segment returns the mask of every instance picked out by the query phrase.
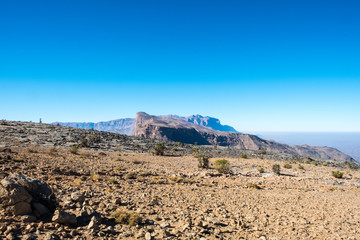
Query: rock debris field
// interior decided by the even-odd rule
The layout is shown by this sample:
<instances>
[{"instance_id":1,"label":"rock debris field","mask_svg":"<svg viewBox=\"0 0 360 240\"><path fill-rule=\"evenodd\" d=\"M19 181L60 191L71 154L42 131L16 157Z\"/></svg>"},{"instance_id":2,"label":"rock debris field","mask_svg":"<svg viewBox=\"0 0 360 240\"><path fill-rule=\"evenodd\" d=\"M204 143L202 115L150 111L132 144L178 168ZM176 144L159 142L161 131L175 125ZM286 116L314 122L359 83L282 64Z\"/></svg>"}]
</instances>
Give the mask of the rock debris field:
<instances>
[{"instance_id":1,"label":"rock debris field","mask_svg":"<svg viewBox=\"0 0 360 240\"><path fill-rule=\"evenodd\" d=\"M91 131L75 130L75 134L82 134L76 139L67 136L57 137L60 128L64 131L74 131L69 128L28 123L4 122L0 126L0 239L203 239L360 239L360 172L350 165L339 165L318 161L284 157L275 158L270 152L257 155L253 152L247 152L248 156L235 156L234 152L226 156L227 148L212 150L209 169L198 169L198 160L191 152L192 146L188 147L166 142L164 156L155 156L151 154L152 142L124 136L123 144L114 142L114 146L109 148L92 135ZM213 162L226 157L230 164L230 173L220 173L215 170ZM274 164L280 164L280 175L272 173ZM333 170L343 172L342 178L335 178L332 174ZM220 151L219 156L214 155L214 151ZM199 147L200 154L205 150ZM99 142L96 148L93 142ZM38 133L43 128L43 134Z\"/></svg>"}]
</instances>

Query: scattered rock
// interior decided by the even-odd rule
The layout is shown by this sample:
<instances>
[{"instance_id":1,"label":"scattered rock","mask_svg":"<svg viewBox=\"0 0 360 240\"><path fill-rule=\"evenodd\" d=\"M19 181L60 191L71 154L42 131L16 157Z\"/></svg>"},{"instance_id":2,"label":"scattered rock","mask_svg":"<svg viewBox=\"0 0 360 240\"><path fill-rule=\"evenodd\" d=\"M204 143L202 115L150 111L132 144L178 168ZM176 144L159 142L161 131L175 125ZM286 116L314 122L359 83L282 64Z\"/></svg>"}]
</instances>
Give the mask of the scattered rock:
<instances>
[{"instance_id":1,"label":"scattered rock","mask_svg":"<svg viewBox=\"0 0 360 240\"><path fill-rule=\"evenodd\" d=\"M67 213L63 211L59 210L56 210L52 219L52 221L53 221L57 223L65 224L76 225L77 221L76 216L73 214Z\"/></svg>"},{"instance_id":2,"label":"scattered rock","mask_svg":"<svg viewBox=\"0 0 360 240\"><path fill-rule=\"evenodd\" d=\"M75 192L71 194L71 200L75 201L73 202L77 202L81 203L84 202L85 198L85 195L83 193L77 192Z\"/></svg>"}]
</instances>

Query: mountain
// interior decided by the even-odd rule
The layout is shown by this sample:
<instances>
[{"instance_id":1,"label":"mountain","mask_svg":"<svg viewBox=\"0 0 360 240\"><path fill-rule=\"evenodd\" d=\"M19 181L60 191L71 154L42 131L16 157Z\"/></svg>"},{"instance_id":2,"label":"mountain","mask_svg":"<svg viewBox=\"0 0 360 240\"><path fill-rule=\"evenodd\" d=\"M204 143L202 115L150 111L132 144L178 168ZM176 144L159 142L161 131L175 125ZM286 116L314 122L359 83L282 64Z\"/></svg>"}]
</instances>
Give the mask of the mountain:
<instances>
[{"instance_id":1,"label":"mountain","mask_svg":"<svg viewBox=\"0 0 360 240\"><path fill-rule=\"evenodd\" d=\"M109 121L105 121L96 123L90 122L56 122L51 124L58 124L61 126L86 129L94 129L94 130L110 132L128 135L130 136L134 134L135 128L135 118L123 118L125 119L120 119ZM166 119L169 118L174 119L178 119L198 125L202 126L209 127L215 130L230 132L237 132L233 127L226 125L222 125L219 119L207 116L204 117L200 115L194 115L187 117L183 117L175 115L166 115L158 117Z\"/></svg>"},{"instance_id":2,"label":"mountain","mask_svg":"<svg viewBox=\"0 0 360 240\"><path fill-rule=\"evenodd\" d=\"M135 128L135 119L133 118L123 118L125 119L120 119L109 121L105 121L96 123L88 122L81 123L77 122L56 122L52 124L54 124L62 126L69 127L85 129L92 129L100 131L104 131L109 132L122 134L127 135L133 135Z\"/></svg>"},{"instance_id":3,"label":"mountain","mask_svg":"<svg viewBox=\"0 0 360 240\"><path fill-rule=\"evenodd\" d=\"M188 122L196 124L202 126L209 127L215 130L227 132L233 132L238 133L238 131L232 127L228 125L222 125L219 119L207 116L205 116L205 117L198 114L197 115L193 115L188 117L183 117L175 115L169 115L161 116L159 117L178 119L183 120Z\"/></svg>"},{"instance_id":4,"label":"mountain","mask_svg":"<svg viewBox=\"0 0 360 240\"><path fill-rule=\"evenodd\" d=\"M196 143L200 145L209 145L228 146L242 149L255 150L263 149L270 152L283 153L287 153L296 155L307 156L320 159L334 159L342 161L355 161L351 157L341 152L334 148L303 145L298 145L292 146L262 139L254 135L231 132L226 132L215 130L211 128L189 122L182 118L158 116L153 116L140 111L136 116L134 135L140 137L162 139L162 140L179 142L192 144Z\"/></svg>"}]
</instances>

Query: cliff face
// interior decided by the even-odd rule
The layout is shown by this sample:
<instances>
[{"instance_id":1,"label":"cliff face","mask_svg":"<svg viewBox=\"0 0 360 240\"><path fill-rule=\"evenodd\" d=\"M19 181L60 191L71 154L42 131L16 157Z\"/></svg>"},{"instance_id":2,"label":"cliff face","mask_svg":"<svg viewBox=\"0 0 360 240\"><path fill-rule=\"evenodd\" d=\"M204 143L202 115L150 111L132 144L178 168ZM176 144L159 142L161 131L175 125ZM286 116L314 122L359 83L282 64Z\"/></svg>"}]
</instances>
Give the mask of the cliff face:
<instances>
[{"instance_id":1,"label":"cliff face","mask_svg":"<svg viewBox=\"0 0 360 240\"><path fill-rule=\"evenodd\" d=\"M110 121L105 121L96 123L88 122L81 123L77 122L56 122L52 124L58 124L61 126L77 128L86 129L92 129L100 131L104 131L109 132L122 134L127 135L133 135L135 128L135 119L133 118L127 118L123 119L119 119Z\"/></svg>"},{"instance_id":2,"label":"cliff face","mask_svg":"<svg viewBox=\"0 0 360 240\"><path fill-rule=\"evenodd\" d=\"M56 122L51 124L58 124L62 126L69 127L85 129L92 129L96 130L122 134L131 136L134 135L135 127L135 118L123 118L125 119L120 119L109 121L105 121L96 123L90 122ZM167 115L165 116L159 116L159 118L164 119L176 119L181 120L192 123L202 126L209 127L215 130L230 132L237 132L233 127L226 125L222 125L219 119L206 116L206 117L199 115L194 115L187 117L183 117L175 115Z\"/></svg>"},{"instance_id":3,"label":"cliff face","mask_svg":"<svg viewBox=\"0 0 360 240\"><path fill-rule=\"evenodd\" d=\"M329 159L334 159L342 161L355 161L351 157L333 148L303 145L299 146L292 146L262 139L254 135L219 131L189 122L183 119L177 118L162 117L152 116L142 112L136 114L136 116L134 136L152 138L192 144L196 143L200 145L209 145L228 146L242 149L255 150L263 149L271 152L295 154L293 155L309 156L314 158Z\"/></svg>"},{"instance_id":4,"label":"cliff face","mask_svg":"<svg viewBox=\"0 0 360 240\"><path fill-rule=\"evenodd\" d=\"M159 116L162 118L169 118L182 120L198 125L206 127L209 127L215 130L227 132L233 132L238 133L238 131L232 127L228 125L222 125L219 119L207 116L202 116L198 114L196 115L192 115L187 117L183 117L175 115L171 115Z\"/></svg>"}]
</instances>

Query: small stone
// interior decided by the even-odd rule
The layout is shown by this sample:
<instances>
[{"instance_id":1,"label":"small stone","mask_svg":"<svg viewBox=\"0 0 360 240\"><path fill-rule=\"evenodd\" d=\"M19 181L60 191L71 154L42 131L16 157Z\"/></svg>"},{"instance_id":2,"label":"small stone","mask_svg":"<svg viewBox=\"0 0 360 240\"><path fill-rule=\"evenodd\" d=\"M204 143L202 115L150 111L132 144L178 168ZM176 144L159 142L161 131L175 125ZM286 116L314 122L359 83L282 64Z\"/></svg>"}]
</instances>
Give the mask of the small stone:
<instances>
[{"instance_id":1,"label":"small stone","mask_svg":"<svg viewBox=\"0 0 360 240\"><path fill-rule=\"evenodd\" d=\"M87 228L90 229L98 229L99 225L98 227L98 222L95 217L96 216L93 216Z\"/></svg>"},{"instance_id":2,"label":"small stone","mask_svg":"<svg viewBox=\"0 0 360 240\"><path fill-rule=\"evenodd\" d=\"M84 202L85 198L84 194L79 192L75 192L71 194L71 200L73 200L75 202L80 202L80 203Z\"/></svg>"},{"instance_id":3,"label":"small stone","mask_svg":"<svg viewBox=\"0 0 360 240\"><path fill-rule=\"evenodd\" d=\"M146 232L145 236L145 240L151 240L152 238L151 234L149 233L151 232Z\"/></svg>"},{"instance_id":4,"label":"small stone","mask_svg":"<svg viewBox=\"0 0 360 240\"><path fill-rule=\"evenodd\" d=\"M119 198L117 198L113 200L113 204L117 205L121 205L121 199Z\"/></svg>"},{"instance_id":5,"label":"small stone","mask_svg":"<svg viewBox=\"0 0 360 240\"><path fill-rule=\"evenodd\" d=\"M52 221L57 222L55 223L67 224L76 225L77 221L76 216L74 214L70 214L63 211L57 210L56 210L52 219Z\"/></svg>"},{"instance_id":6,"label":"small stone","mask_svg":"<svg viewBox=\"0 0 360 240\"><path fill-rule=\"evenodd\" d=\"M13 233L8 233L10 234L6 235L6 239L11 240L15 240L16 239Z\"/></svg>"},{"instance_id":7,"label":"small stone","mask_svg":"<svg viewBox=\"0 0 360 240\"><path fill-rule=\"evenodd\" d=\"M166 228L170 226L170 224L166 222L162 223L160 225L161 228Z\"/></svg>"},{"instance_id":8,"label":"small stone","mask_svg":"<svg viewBox=\"0 0 360 240\"><path fill-rule=\"evenodd\" d=\"M144 238L145 237L145 233L144 230L140 230L136 235L135 237L138 238Z\"/></svg>"}]
</instances>

